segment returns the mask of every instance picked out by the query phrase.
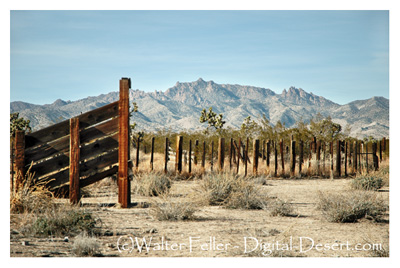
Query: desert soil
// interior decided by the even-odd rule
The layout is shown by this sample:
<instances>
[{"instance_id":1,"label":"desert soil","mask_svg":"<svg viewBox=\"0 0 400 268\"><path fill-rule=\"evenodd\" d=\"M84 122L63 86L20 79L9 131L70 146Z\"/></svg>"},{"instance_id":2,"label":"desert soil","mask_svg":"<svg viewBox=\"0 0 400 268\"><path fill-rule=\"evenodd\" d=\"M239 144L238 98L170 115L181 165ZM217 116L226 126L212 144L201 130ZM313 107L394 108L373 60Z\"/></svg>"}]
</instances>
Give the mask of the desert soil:
<instances>
[{"instance_id":1,"label":"desert soil","mask_svg":"<svg viewBox=\"0 0 400 268\"><path fill-rule=\"evenodd\" d=\"M82 209L89 210L98 220L100 228L97 236L102 256L145 257L248 257L278 256L311 257L362 257L371 255L373 244L379 244L387 250L389 243L389 215L386 215L383 222L376 222L365 219L355 223L329 223L316 208L319 192L339 193L349 190L350 179L331 179L312 178L308 179L270 179L262 188L266 195L290 201L295 208L292 216L271 216L267 210L249 210L227 209L217 206L201 206L195 213L195 219L188 221L159 221L153 216L151 204L156 197L145 197L132 194L132 207L125 209L118 208L117 186L110 178L88 187L89 197L82 197ZM73 256L72 247L75 237L70 237L66 243L63 237L36 238L23 236L19 231L22 215L11 214L10 223L10 255L17 257L30 257L51 256L58 257ZM187 194L196 191L199 182L195 180L173 181L171 196L178 201L187 200ZM384 187L377 193L389 203L389 187ZM148 249L144 246L140 253L135 240L142 244L144 238L150 245ZM65 198L57 202L69 202Z\"/></svg>"}]
</instances>

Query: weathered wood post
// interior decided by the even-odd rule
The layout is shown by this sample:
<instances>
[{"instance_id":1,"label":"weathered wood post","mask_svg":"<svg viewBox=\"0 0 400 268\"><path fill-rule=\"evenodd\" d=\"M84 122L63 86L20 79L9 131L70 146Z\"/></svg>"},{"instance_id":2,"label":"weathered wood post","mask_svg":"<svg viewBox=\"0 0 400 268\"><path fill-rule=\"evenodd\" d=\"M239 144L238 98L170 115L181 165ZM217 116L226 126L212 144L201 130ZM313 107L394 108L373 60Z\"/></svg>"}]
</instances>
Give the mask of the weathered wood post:
<instances>
[{"instance_id":1,"label":"weathered wood post","mask_svg":"<svg viewBox=\"0 0 400 268\"><path fill-rule=\"evenodd\" d=\"M15 133L15 179L16 177L15 186L15 190L17 191L22 185L23 181L25 177L25 172L24 168L25 162L25 132L18 129Z\"/></svg>"},{"instance_id":2,"label":"weathered wood post","mask_svg":"<svg viewBox=\"0 0 400 268\"><path fill-rule=\"evenodd\" d=\"M253 142L253 175L255 175L256 176L258 172L258 166L259 150L259 140L257 139L256 138Z\"/></svg>"},{"instance_id":3,"label":"weathered wood post","mask_svg":"<svg viewBox=\"0 0 400 268\"><path fill-rule=\"evenodd\" d=\"M192 142L193 141L189 140L189 157L188 162L189 160L188 167L188 171L190 175L192 171L192 166L191 162L192 162L191 158L192 152Z\"/></svg>"},{"instance_id":4,"label":"weathered wood post","mask_svg":"<svg viewBox=\"0 0 400 268\"><path fill-rule=\"evenodd\" d=\"M164 167L164 172L166 175L168 171L168 167L169 153L169 141L167 136L165 139L165 150Z\"/></svg>"},{"instance_id":5,"label":"weathered wood post","mask_svg":"<svg viewBox=\"0 0 400 268\"><path fill-rule=\"evenodd\" d=\"M182 155L183 149L182 151L183 141L183 136L177 136L176 141L176 155L175 168L175 172L180 173L182 172Z\"/></svg>"},{"instance_id":6,"label":"weathered wood post","mask_svg":"<svg viewBox=\"0 0 400 268\"><path fill-rule=\"evenodd\" d=\"M128 176L129 147L129 91L131 83L131 80L127 78L122 78L120 81L120 88L119 95L120 93L119 106L119 151L118 158L119 164L118 168L119 202L122 208L127 208L130 204L130 182Z\"/></svg>"},{"instance_id":7,"label":"weathered wood post","mask_svg":"<svg viewBox=\"0 0 400 268\"><path fill-rule=\"evenodd\" d=\"M244 155L245 172L245 176L247 176L247 171L248 155L249 139L247 136L246 141L246 145Z\"/></svg>"},{"instance_id":8,"label":"weathered wood post","mask_svg":"<svg viewBox=\"0 0 400 268\"><path fill-rule=\"evenodd\" d=\"M282 175L286 174L285 173L284 158L284 152L283 139L281 139L279 143L280 147L280 155L281 159Z\"/></svg>"},{"instance_id":9,"label":"weathered wood post","mask_svg":"<svg viewBox=\"0 0 400 268\"><path fill-rule=\"evenodd\" d=\"M382 139L383 155L382 159L387 157L386 148L386 139L384 136Z\"/></svg>"},{"instance_id":10,"label":"weathered wood post","mask_svg":"<svg viewBox=\"0 0 400 268\"><path fill-rule=\"evenodd\" d=\"M205 170L205 166L206 150L206 143L207 142L203 141L203 145L202 160L201 167L203 173Z\"/></svg>"},{"instance_id":11,"label":"weathered wood post","mask_svg":"<svg viewBox=\"0 0 400 268\"><path fill-rule=\"evenodd\" d=\"M304 152L303 145L303 140L300 140L299 143L299 174L301 175L303 160L304 162L303 157Z\"/></svg>"},{"instance_id":12,"label":"weathered wood post","mask_svg":"<svg viewBox=\"0 0 400 268\"><path fill-rule=\"evenodd\" d=\"M382 142L383 138L380 142L379 140L379 160L381 163L382 159Z\"/></svg>"},{"instance_id":13,"label":"weathered wood post","mask_svg":"<svg viewBox=\"0 0 400 268\"><path fill-rule=\"evenodd\" d=\"M357 157L358 153L358 146L357 141L354 141L353 146L353 173L357 173L358 165L358 155Z\"/></svg>"},{"instance_id":14,"label":"weathered wood post","mask_svg":"<svg viewBox=\"0 0 400 268\"><path fill-rule=\"evenodd\" d=\"M332 174L333 174L334 166L333 150L333 141L332 141L329 143L330 147L330 153L331 167L330 169Z\"/></svg>"},{"instance_id":15,"label":"weathered wood post","mask_svg":"<svg viewBox=\"0 0 400 268\"><path fill-rule=\"evenodd\" d=\"M230 170L232 169L232 165L233 149L233 138L230 138L230 142L229 153L229 166Z\"/></svg>"},{"instance_id":16,"label":"weathered wood post","mask_svg":"<svg viewBox=\"0 0 400 268\"><path fill-rule=\"evenodd\" d=\"M151 142L151 149L150 164L150 170L153 171L154 154L154 147L155 137L152 137Z\"/></svg>"},{"instance_id":17,"label":"weathered wood post","mask_svg":"<svg viewBox=\"0 0 400 268\"><path fill-rule=\"evenodd\" d=\"M373 163L374 169L375 171L379 169L379 160L377 154L377 144L378 143L374 142L372 144L372 149Z\"/></svg>"},{"instance_id":18,"label":"weathered wood post","mask_svg":"<svg viewBox=\"0 0 400 268\"><path fill-rule=\"evenodd\" d=\"M348 155L347 156L348 152L348 142L346 141L344 141L344 147L345 145L344 150L345 150L344 152L345 156L344 163L344 175L346 178L348 174L347 169L347 163L348 157L347 159Z\"/></svg>"},{"instance_id":19,"label":"weathered wood post","mask_svg":"<svg viewBox=\"0 0 400 268\"><path fill-rule=\"evenodd\" d=\"M195 146L194 153L194 157L193 161L195 166L197 166L198 162L198 152L199 140L195 140Z\"/></svg>"},{"instance_id":20,"label":"weathered wood post","mask_svg":"<svg viewBox=\"0 0 400 268\"><path fill-rule=\"evenodd\" d=\"M317 175L320 176L321 174L320 162L321 158L321 142L322 141L318 140L316 142L316 159L317 171Z\"/></svg>"},{"instance_id":21,"label":"weathered wood post","mask_svg":"<svg viewBox=\"0 0 400 268\"><path fill-rule=\"evenodd\" d=\"M239 174L239 168L241 155L240 151L241 147L241 138L239 138L238 143L238 148L237 163L237 168L236 173Z\"/></svg>"},{"instance_id":22,"label":"weathered wood post","mask_svg":"<svg viewBox=\"0 0 400 268\"><path fill-rule=\"evenodd\" d=\"M335 175L336 177L340 177L341 175L341 153L340 146L341 142L342 141L338 140L336 142L336 158Z\"/></svg>"},{"instance_id":23,"label":"weathered wood post","mask_svg":"<svg viewBox=\"0 0 400 268\"><path fill-rule=\"evenodd\" d=\"M138 135L137 139L137 143L136 154L136 172L138 172L139 164L140 150L139 152L140 148L140 140Z\"/></svg>"},{"instance_id":24,"label":"weathered wood post","mask_svg":"<svg viewBox=\"0 0 400 268\"><path fill-rule=\"evenodd\" d=\"M271 143L270 140L267 140L266 147L266 164L269 169L270 163L270 147Z\"/></svg>"},{"instance_id":25,"label":"weathered wood post","mask_svg":"<svg viewBox=\"0 0 400 268\"><path fill-rule=\"evenodd\" d=\"M368 143L367 141L365 146L366 148L366 154L365 152L366 160L366 172L369 173L368 158L369 154L368 156Z\"/></svg>"},{"instance_id":26,"label":"weathered wood post","mask_svg":"<svg viewBox=\"0 0 400 268\"><path fill-rule=\"evenodd\" d=\"M222 173L224 166L224 151L225 139L223 138L219 138L218 145L218 168Z\"/></svg>"},{"instance_id":27,"label":"weathered wood post","mask_svg":"<svg viewBox=\"0 0 400 268\"><path fill-rule=\"evenodd\" d=\"M80 151L79 144L80 146L79 128L79 118L75 117L70 119L70 137L69 160L69 195L70 203L74 204L78 204L80 200L79 170Z\"/></svg>"},{"instance_id":28,"label":"weathered wood post","mask_svg":"<svg viewBox=\"0 0 400 268\"><path fill-rule=\"evenodd\" d=\"M274 145L274 156L275 160L274 167L274 176L277 177L278 169L278 156L277 147L277 143L275 140Z\"/></svg>"},{"instance_id":29,"label":"weathered wood post","mask_svg":"<svg viewBox=\"0 0 400 268\"><path fill-rule=\"evenodd\" d=\"M290 176L293 177L294 177L295 173L296 156L295 149L295 141L293 140L293 136L291 137L290 152Z\"/></svg>"},{"instance_id":30,"label":"weathered wood post","mask_svg":"<svg viewBox=\"0 0 400 268\"><path fill-rule=\"evenodd\" d=\"M211 141L211 151L210 166L210 170L213 171L213 162L214 148L214 141Z\"/></svg>"}]
</instances>

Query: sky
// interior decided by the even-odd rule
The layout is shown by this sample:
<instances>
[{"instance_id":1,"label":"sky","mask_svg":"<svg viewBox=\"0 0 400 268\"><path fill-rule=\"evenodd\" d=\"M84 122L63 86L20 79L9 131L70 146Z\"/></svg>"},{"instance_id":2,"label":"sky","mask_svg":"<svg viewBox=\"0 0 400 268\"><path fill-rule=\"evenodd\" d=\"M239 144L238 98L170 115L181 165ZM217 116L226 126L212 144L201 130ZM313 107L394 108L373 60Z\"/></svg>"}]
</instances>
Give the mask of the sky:
<instances>
[{"instance_id":1,"label":"sky","mask_svg":"<svg viewBox=\"0 0 400 268\"><path fill-rule=\"evenodd\" d=\"M217 83L249 85L268 88L278 93L293 86L326 98L340 104L344 104L355 100L381 96L389 98L389 10L343 11L270 11L266 10L240 11L154 11L34 11L10 10L10 100L39 104L52 103L57 99L74 100L118 90L120 77L132 78L132 88L151 92L155 90L164 91L179 82L190 82L202 78L207 81L212 80Z\"/></svg>"}]
</instances>

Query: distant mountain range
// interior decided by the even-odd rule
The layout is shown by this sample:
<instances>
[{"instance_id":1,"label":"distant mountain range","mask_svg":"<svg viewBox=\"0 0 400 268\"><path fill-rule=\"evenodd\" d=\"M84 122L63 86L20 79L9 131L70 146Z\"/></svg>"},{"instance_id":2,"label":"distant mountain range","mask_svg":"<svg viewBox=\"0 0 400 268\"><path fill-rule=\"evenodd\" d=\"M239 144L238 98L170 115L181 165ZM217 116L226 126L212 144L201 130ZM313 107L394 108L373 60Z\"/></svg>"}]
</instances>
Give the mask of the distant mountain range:
<instances>
[{"instance_id":1,"label":"distant mountain range","mask_svg":"<svg viewBox=\"0 0 400 268\"><path fill-rule=\"evenodd\" d=\"M383 97L375 97L365 100L357 100L344 105L340 105L320 96L309 93L300 88L291 87L278 94L269 89L260 87L226 84L219 84L199 78L197 81L182 83L178 82L172 87L164 91L146 92L139 90L130 90L130 99L138 104L139 112L134 114L132 121L136 122L138 129L144 129L150 131L161 129L182 130L193 130L205 128L204 124L199 123L200 114L202 109L212 107L215 112L223 114L227 126L239 128L247 116L251 116L255 120L260 119L264 113L273 125L279 120L288 127L294 126L297 121L301 120L308 121L319 112L324 116L331 116L333 120L345 127L348 123L351 128L351 135L360 138L371 136L378 138L389 136L389 100ZM10 113L19 112L22 117L30 120L33 130L37 130L87 111L98 108L119 99L118 92L111 92L94 97L89 97L75 101L65 101L58 99L53 104L38 105L17 101L10 103Z\"/></svg>"}]
</instances>

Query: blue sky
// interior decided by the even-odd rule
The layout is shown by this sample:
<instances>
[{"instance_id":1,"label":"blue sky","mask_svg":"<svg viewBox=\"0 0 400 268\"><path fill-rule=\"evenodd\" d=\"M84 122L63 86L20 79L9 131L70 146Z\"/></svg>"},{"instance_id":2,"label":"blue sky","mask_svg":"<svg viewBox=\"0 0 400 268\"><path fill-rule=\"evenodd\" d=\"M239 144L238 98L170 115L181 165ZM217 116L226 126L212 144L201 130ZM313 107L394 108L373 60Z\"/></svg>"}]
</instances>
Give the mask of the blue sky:
<instances>
[{"instance_id":1,"label":"blue sky","mask_svg":"<svg viewBox=\"0 0 400 268\"><path fill-rule=\"evenodd\" d=\"M166 90L177 82L195 81L200 77L220 83L240 84L269 88L278 93L292 85L342 104L355 100L379 96L389 97L389 11L383 11L11 11L10 22L10 101L24 101L38 104L51 103L57 99L74 100L118 90L118 82L121 77L132 77L132 88L148 91Z\"/></svg>"}]
</instances>

